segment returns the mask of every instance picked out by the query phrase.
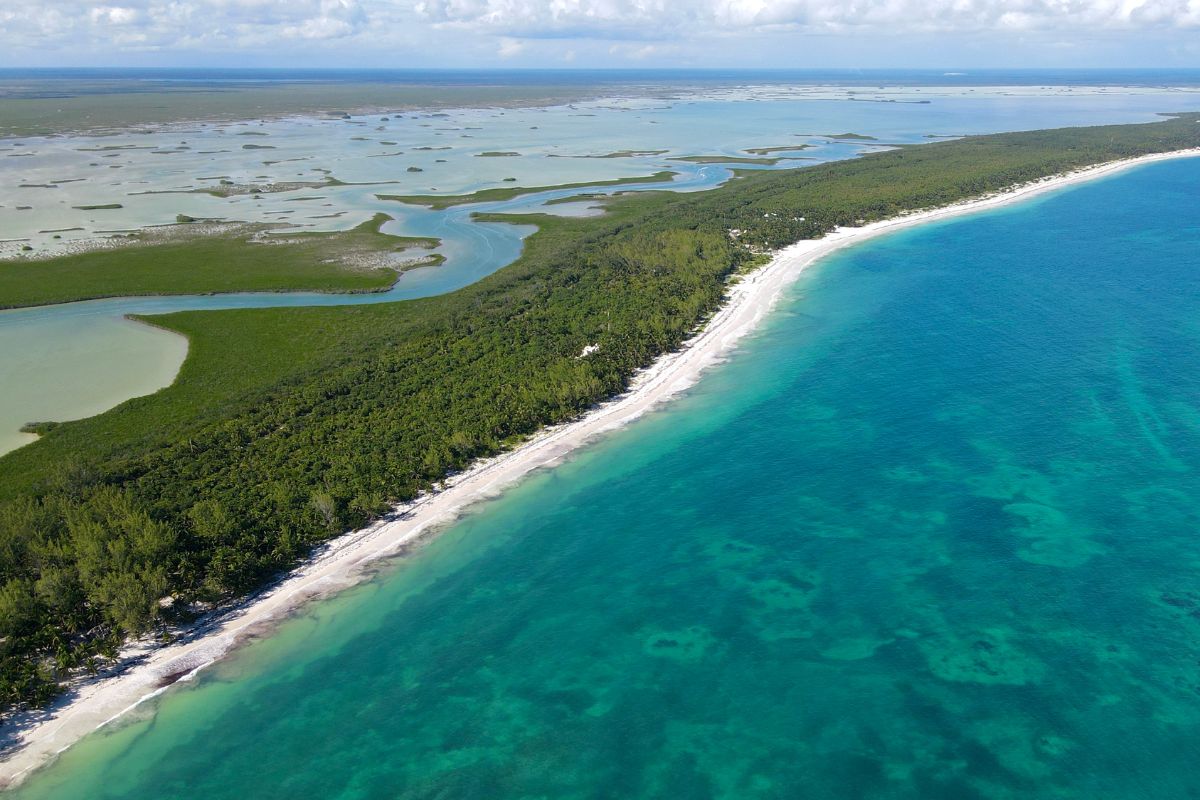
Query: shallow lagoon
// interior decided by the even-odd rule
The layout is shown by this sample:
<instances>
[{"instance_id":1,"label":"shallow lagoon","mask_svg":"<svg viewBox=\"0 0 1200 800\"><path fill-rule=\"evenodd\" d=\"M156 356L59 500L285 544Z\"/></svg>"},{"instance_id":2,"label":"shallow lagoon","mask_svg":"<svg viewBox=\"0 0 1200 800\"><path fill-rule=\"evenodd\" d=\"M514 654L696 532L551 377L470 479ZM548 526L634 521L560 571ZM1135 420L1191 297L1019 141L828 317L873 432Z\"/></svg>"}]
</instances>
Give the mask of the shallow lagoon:
<instances>
[{"instance_id":1,"label":"shallow lagoon","mask_svg":"<svg viewBox=\"0 0 1200 800\"><path fill-rule=\"evenodd\" d=\"M15 795L19 797L605 797L1184 798L1200 791L1200 592L1200 481L1200 272L1195 267L1200 158L1154 165L1009 208L894 234L837 254L805 275L763 331L683 398L488 504L366 586L324 603L153 704L159 711L87 739Z\"/></svg>"},{"instance_id":2,"label":"shallow lagoon","mask_svg":"<svg viewBox=\"0 0 1200 800\"><path fill-rule=\"evenodd\" d=\"M787 86L684 93L677 100L618 98L546 108L473 109L319 118L312 117L170 126L126 134L0 140L0 240L9 256L26 243L39 252L53 252L111 231L174 223L177 215L258 222L279 222L330 229L349 228L381 209L373 194L462 193L505 184L540 186L647 175L661 169L689 169L672 157L709 154L744 155L747 148L811 144L806 153L781 153L820 159L846 157L862 150L853 143L833 143L820 134L851 132L872 136L881 142L916 143L928 137L1079 124L1140 121L1160 112L1192 108L1200 91L1056 89L1014 91L1006 88L955 90L917 89L886 94L890 102L874 102L861 91L850 101L845 91ZM238 186L313 183L286 191L216 197L202 191L222 189L222 179ZM320 186L329 178L370 187ZM626 152L661 152L657 155L595 158ZM516 157L480 158L486 152L519 153ZM79 207L117 205L118 210ZM402 217L408 209L389 206Z\"/></svg>"},{"instance_id":3,"label":"shallow lagoon","mask_svg":"<svg viewBox=\"0 0 1200 800\"><path fill-rule=\"evenodd\" d=\"M120 320L124 314L255 306L380 302L436 294L462 287L514 260L529 229L473 223L472 211L538 209L543 201L579 192L575 189L439 211L377 199L377 193L461 193L494 186L538 186L646 175L665 168L681 173L669 188L682 191L709 189L729 177L728 169L669 160L681 155L745 155L746 148L811 144L796 155L819 160L852 157L874 145L831 141L827 135L854 131L885 143L922 142L927 136L1152 119L1157 112L1195 108L1197 92L1095 87L847 88L766 85L751 87L680 90L673 99L630 96L547 108L454 109L434 112L168 126L141 133L0 140L0 240L9 240L8 255L27 243L45 253L109 231L174 223L176 215L292 224L322 230L348 229L381 211L396 217L384 230L402 235L428 235L442 239L443 266L407 272L391 292L351 297L305 294L116 299L30 310L0 311L0 385L21 386L0 399L0 454L31 439L17 431L26 422L80 418L168 385L184 356L177 337ZM349 184L223 198L194 191L229 180L237 184L325 180L330 175ZM586 214L589 209L574 204L541 208L549 213ZM628 150L665 150L659 155L593 158ZM517 157L478 157L482 152L519 152ZM28 352L39 352L37 369L29 369ZM123 208L88 210L74 207L114 204ZM86 340L87 369L79 368ZM806 162L781 161L780 168Z\"/></svg>"}]
</instances>

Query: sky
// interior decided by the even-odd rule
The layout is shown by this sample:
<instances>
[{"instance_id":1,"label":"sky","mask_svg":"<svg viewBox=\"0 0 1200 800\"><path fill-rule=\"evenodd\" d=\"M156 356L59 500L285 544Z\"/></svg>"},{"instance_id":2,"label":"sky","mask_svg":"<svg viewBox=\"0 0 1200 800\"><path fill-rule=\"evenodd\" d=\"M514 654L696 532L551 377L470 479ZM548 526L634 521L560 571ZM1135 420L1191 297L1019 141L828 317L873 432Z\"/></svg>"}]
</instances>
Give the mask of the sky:
<instances>
[{"instance_id":1,"label":"sky","mask_svg":"<svg viewBox=\"0 0 1200 800\"><path fill-rule=\"evenodd\" d=\"M1186 67L1200 66L1200 0L723 0L114 0L110 4L77 0L0 0L0 66L109 66L589 68L706 68Z\"/></svg>"}]
</instances>

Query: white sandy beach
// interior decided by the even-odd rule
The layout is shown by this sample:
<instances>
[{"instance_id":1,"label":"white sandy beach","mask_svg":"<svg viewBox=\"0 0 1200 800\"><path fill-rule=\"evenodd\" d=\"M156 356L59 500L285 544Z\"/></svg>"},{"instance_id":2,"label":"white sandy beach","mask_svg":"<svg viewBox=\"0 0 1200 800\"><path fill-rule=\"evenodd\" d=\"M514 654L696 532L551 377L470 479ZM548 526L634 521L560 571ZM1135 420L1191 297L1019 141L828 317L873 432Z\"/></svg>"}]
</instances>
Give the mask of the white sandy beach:
<instances>
[{"instance_id":1,"label":"white sandy beach","mask_svg":"<svg viewBox=\"0 0 1200 800\"><path fill-rule=\"evenodd\" d=\"M707 325L680 350L664 356L637 377L629 392L598 407L574 422L548 429L513 451L481 463L448 481L445 489L399 508L393 516L368 528L343 535L320 550L315 557L269 591L223 613L175 644L160 648L141 642L125 649L122 672L78 680L50 710L24 714L9 723L17 728L0 764L0 787L13 785L75 741L161 691L173 680L190 678L250 636L264 631L305 601L348 587L363 579L371 562L396 554L419 538L446 526L471 504L497 494L532 470L552 465L597 435L627 423L694 383L705 369L723 359L739 341L758 326L788 286L814 261L849 245L923 223L998 207L1144 163L1200 154L1196 149L1119 161L1042 180L998 194L934 210L922 211L856 228L840 229L821 239L803 241L777 252L771 262L731 287L726 303Z\"/></svg>"}]
</instances>

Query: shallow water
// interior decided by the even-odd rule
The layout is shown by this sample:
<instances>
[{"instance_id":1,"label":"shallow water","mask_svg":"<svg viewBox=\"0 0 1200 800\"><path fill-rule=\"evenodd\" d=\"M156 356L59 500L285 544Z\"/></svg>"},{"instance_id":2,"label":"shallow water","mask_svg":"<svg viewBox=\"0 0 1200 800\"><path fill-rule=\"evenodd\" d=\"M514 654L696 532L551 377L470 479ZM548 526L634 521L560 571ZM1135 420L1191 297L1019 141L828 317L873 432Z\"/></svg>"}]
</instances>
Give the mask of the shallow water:
<instances>
[{"instance_id":1,"label":"shallow water","mask_svg":"<svg viewBox=\"0 0 1200 800\"><path fill-rule=\"evenodd\" d=\"M1145 120L1159 112L1194 108L1200 92L1087 87L1012 90L1004 87L941 90L931 87L894 89L882 97L901 102L871 102L871 91L782 85L680 92L676 99L624 97L547 108L473 109L354 116L350 119L302 117L233 123L183 124L108 136L89 135L0 140L0 254L13 255L22 243L48 253L111 231L174 223L178 213L198 218L287 223L324 229L348 228L384 208L398 215L404 229L410 208L377 201L374 194L462 193L504 184L507 177L520 186L542 186L644 175L660 169L687 169L671 157L714 154L745 155L744 148L811 144L803 156L826 160L859 152L853 143L831 143L820 134L851 132L871 135L884 142L921 142L927 137L1078 124ZM198 192L221 188L222 179L238 185L321 183L331 176L353 185L314 186L221 198ZM661 151L660 155L594 158L627 151ZM485 152L518 153L516 157L478 157ZM120 203L117 209L79 209Z\"/></svg>"},{"instance_id":2,"label":"shallow water","mask_svg":"<svg viewBox=\"0 0 1200 800\"><path fill-rule=\"evenodd\" d=\"M0 323L0 368L4 375L4 389L0 394L0 419L12 424L0 426L0 454L37 438L18 431L18 422L57 421L100 413L129 398L152 393L172 382L187 352L187 341L180 336L112 315L95 318L53 314L17 327ZM112 357L114 350L123 356L117 360Z\"/></svg>"},{"instance_id":3,"label":"shallow water","mask_svg":"<svg viewBox=\"0 0 1200 800\"><path fill-rule=\"evenodd\" d=\"M368 585L323 603L153 704L157 712L88 738L16 794L20 798L847 797L943 798L1186 798L1200 793L1200 480L1200 271L1197 266L1200 158L1158 164L997 211L908 230L843 251L809 270L764 329L683 398L489 503Z\"/></svg>"},{"instance_id":4,"label":"shallow water","mask_svg":"<svg viewBox=\"0 0 1200 800\"><path fill-rule=\"evenodd\" d=\"M75 136L0 140L0 256L27 244L47 253L108 231L174 223L176 215L257 222L282 222L322 230L347 229L382 211L395 217L387 232L442 238L443 266L406 272L391 292L367 295L261 294L110 300L0 313L0 385L21 387L0 395L0 454L31 439L16 432L25 422L82 418L169 384L186 354L172 333L134 329L120 318L125 314L242 307L380 302L438 294L468 285L514 260L531 228L477 224L469 218L474 211L544 211L567 214L589 213L586 206L540 206L547 199L575 194L573 189L439 211L377 199L377 194L457 193L504 185L536 186L647 175L666 168L680 173L672 184L653 184L649 188L689 191L711 188L729 177L728 169L669 160L675 155L745 154L745 148L812 144L798 155L820 161L850 157L872 146L832 141L820 134L860 133L886 143L920 142L931 136L1071 125L1147 121L1157 112L1195 108L1200 91L1110 87L891 87L886 90L779 84L746 87L701 87L678 91L674 99L629 96L547 108L469 109L320 119L307 117L237 123L180 125L112 136ZM352 184L223 198L193 192L230 180L236 184L324 180L327 174ZM655 156L583 158L628 150L665 151ZM36 370L28 369L27 349L40 351ZM74 207L116 203L121 209L81 210ZM515 157L478 157L488 151L521 153ZM30 408L30 400L56 398L44 408ZM88 370L78 366L86 349ZM780 168L806 162L783 161Z\"/></svg>"}]
</instances>

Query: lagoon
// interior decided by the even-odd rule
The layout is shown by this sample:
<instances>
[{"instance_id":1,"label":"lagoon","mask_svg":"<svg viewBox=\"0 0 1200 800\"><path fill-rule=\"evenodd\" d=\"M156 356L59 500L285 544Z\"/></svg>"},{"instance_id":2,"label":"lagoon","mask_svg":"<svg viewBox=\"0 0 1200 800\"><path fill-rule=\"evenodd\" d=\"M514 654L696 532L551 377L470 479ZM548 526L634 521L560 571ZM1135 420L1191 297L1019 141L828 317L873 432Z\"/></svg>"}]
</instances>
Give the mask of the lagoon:
<instances>
[{"instance_id":1,"label":"lagoon","mask_svg":"<svg viewBox=\"0 0 1200 800\"><path fill-rule=\"evenodd\" d=\"M666 168L680 173L673 182L640 187L692 191L714 187L731 176L726 166L693 164L670 159L699 154L745 155L748 148L810 145L790 154L823 161L850 157L881 144L921 143L930 137L1041 127L1151 120L1156 113L1194 107L1196 92L1139 86L894 86L798 85L776 80L734 87L718 81L542 108L484 108L328 117L296 116L236 122L178 123L140 132L0 140L0 237L0 254L11 256L27 245L39 252L59 252L112 230L171 224L177 215L264 223L284 221L308 229L347 229L382 211L396 218L383 229L401 235L438 237L445 264L406 272L389 292L353 296L298 293L103 300L0 312L0 385L20 387L0 395L0 454L33 439L17 431L27 422L76 420L169 385L186 354L177 336L124 321L124 315L202 309L381 302L439 294L467 285L515 260L531 227L476 223L470 215L478 211L587 213L587 205L542 205L581 190L563 190L440 211L378 199L377 194L462 193L495 186L535 186L646 175ZM220 179L240 184L325 181L329 174L348 184L219 198L196 190L220 188ZM855 132L875 140L832 141L833 132ZM487 151L520 152L520 158L478 158ZM584 157L636 151L659 153L606 158ZM116 201L121 209L82 210ZM808 163L782 160L777 169Z\"/></svg>"}]
</instances>

